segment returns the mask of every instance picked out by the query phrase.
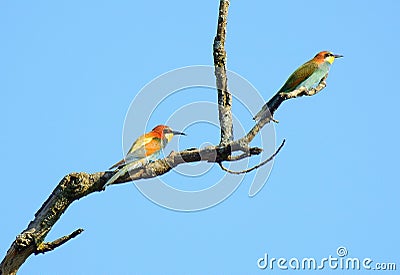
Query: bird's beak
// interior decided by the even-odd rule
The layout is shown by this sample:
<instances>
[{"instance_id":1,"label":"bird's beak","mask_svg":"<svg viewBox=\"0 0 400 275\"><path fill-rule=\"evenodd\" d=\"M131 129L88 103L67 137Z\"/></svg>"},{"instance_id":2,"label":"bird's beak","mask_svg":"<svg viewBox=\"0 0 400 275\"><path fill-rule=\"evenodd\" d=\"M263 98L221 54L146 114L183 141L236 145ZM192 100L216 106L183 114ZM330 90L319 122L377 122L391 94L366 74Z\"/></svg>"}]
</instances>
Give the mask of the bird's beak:
<instances>
[{"instance_id":1,"label":"bird's beak","mask_svg":"<svg viewBox=\"0 0 400 275\"><path fill-rule=\"evenodd\" d=\"M334 58L340 58L344 56L339 54L334 54Z\"/></svg>"},{"instance_id":2,"label":"bird's beak","mask_svg":"<svg viewBox=\"0 0 400 275\"><path fill-rule=\"evenodd\" d=\"M174 131L171 132L175 135L186 135L186 134L182 132L172 130Z\"/></svg>"}]
</instances>

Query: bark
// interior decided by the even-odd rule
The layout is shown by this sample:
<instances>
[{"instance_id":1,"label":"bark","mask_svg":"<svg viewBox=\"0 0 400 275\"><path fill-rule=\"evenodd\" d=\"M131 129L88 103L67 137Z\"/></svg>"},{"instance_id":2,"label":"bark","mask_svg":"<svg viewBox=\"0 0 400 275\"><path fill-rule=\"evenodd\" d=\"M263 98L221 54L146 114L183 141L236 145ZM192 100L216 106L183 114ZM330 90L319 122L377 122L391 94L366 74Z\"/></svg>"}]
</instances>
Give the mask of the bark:
<instances>
[{"instance_id":1,"label":"bark","mask_svg":"<svg viewBox=\"0 0 400 275\"><path fill-rule=\"evenodd\" d=\"M229 0L220 0L218 20L217 33L214 40L213 49L214 65L215 69L216 83L218 94L218 105L219 117L221 132L221 137L220 144L226 144L233 140L233 135L232 114L231 110L232 104L232 96L228 90L226 70L226 53L225 49L226 31L228 12L229 4Z\"/></svg>"}]
</instances>

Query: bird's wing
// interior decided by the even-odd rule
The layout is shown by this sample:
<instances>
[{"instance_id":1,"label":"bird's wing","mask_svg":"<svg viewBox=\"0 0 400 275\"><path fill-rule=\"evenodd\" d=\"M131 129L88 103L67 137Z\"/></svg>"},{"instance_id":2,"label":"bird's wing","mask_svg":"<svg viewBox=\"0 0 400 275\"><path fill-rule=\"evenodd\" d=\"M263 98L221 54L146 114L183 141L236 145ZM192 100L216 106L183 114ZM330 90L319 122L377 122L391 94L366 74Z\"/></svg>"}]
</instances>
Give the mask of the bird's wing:
<instances>
[{"instance_id":1,"label":"bird's wing","mask_svg":"<svg viewBox=\"0 0 400 275\"><path fill-rule=\"evenodd\" d=\"M147 147L146 149L148 143L153 143L154 141L153 142L154 137L143 135L134 142L128 152L126 156L126 159L130 158L134 158L138 159L145 158L147 155L148 157Z\"/></svg>"},{"instance_id":2,"label":"bird's wing","mask_svg":"<svg viewBox=\"0 0 400 275\"><path fill-rule=\"evenodd\" d=\"M130 162L145 158L147 156L146 151L146 145L147 143L151 143L154 138L154 137L144 135L140 137L132 144L132 145L124 159L123 159L116 163L108 169L112 169L123 165Z\"/></svg>"},{"instance_id":3,"label":"bird's wing","mask_svg":"<svg viewBox=\"0 0 400 275\"><path fill-rule=\"evenodd\" d=\"M318 68L318 64L314 62L308 61L297 69L287 80L278 93L284 92L290 92L297 88L297 86L307 79L307 78L311 76L313 72L315 72Z\"/></svg>"}]
</instances>

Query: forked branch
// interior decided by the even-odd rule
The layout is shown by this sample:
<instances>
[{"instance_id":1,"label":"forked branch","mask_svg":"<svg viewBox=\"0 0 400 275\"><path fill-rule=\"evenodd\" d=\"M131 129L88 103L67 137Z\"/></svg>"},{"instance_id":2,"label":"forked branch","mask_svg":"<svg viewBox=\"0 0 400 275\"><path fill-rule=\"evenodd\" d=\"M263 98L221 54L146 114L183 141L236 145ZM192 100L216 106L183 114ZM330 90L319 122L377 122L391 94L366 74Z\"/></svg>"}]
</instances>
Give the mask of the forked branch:
<instances>
[{"instance_id":1,"label":"forked branch","mask_svg":"<svg viewBox=\"0 0 400 275\"><path fill-rule=\"evenodd\" d=\"M114 183L120 183L154 177L167 173L174 167L187 162L205 161L219 163L222 169L231 173L246 173L258 168L274 158L284 145L285 140L272 156L265 161L252 168L240 172L231 171L222 166L221 161L235 161L262 153L262 148L250 147L250 143L263 127L270 121L272 117L266 117L257 122L245 136L237 140L233 140L232 113L231 114L232 98L228 90L226 72L226 56L225 45L226 29L229 0L220 0L217 33L214 40L213 51L215 72L218 94L219 118L221 127L221 144L201 149L189 149L179 152L173 152L167 157L148 164L121 177ZM44 241L49 232L62 215L73 202L94 192L104 191L103 185L114 175L115 171L107 171L90 174L82 172L68 174L63 178L37 212L34 218L23 232L17 236L0 265L0 275L15 274L30 255L50 251L60 246L80 234L84 229L79 229L68 235L51 242ZM306 95L314 95L325 87L325 78L315 90L302 90L294 91L285 99ZM278 106L269 106L271 115L275 112ZM241 155L233 156L232 152L242 151Z\"/></svg>"},{"instance_id":2,"label":"forked branch","mask_svg":"<svg viewBox=\"0 0 400 275\"><path fill-rule=\"evenodd\" d=\"M35 252L35 255L42 253L43 254L49 251L51 251L67 242L68 241L74 238L83 232L84 230L80 228L76 230L70 234L57 239L55 241L49 242L44 242L40 244Z\"/></svg>"},{"instance_id":3,"label":"forked branch","mask_svg":"<svg viewBox=\"0 0 400 275\"><path fill-rule=\"evenodd\" d=\"M254 166L248 169L243 170L239 171L234 171L227 168L223 166L222 162L218 162L219 165L222 170L232 174L236 174L236 175L248 173L252 171L261 167L274 159L285 144L285 139L284 139L281 144L278 148L269 158Z\"/></svg>"}]
</instances>

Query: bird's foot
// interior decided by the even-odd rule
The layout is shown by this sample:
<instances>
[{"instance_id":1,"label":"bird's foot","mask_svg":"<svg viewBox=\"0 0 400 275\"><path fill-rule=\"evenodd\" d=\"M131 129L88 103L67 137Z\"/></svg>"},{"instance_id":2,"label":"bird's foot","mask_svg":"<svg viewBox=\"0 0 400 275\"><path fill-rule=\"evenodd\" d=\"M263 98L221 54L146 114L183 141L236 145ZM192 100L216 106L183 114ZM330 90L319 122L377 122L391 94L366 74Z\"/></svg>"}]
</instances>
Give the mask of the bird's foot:
<instances>
[{"instance_id":1,"label":"bird's foot","mask_svg":"<svg viewBox=\"0 0 400 275\"><path fill-rule=\"evenodd\" d=\"M281 93L281 96L287 99L294 98L304 95L307 95L308 93L308 89L305 87L301 87L299 88L287 93Z\"/></svg>"},{"instance_id":2,"label":"bird's foot","mask_svg":"<svg viewBox=\"0 0 400 275\"><path fill-rule=\"evenodd\" d=\"M274 119L274 118L272 115L270 119L272 120L270 121L273 121L275 123L279 123L279 120Z\"/></svg>"},{"instance_id":3,"label":"bird's foot","mask_svg":"<svg viewBox=\"0 0 400 275\"><path fill-rule=\"evenodd\" d=\"M294 97L294 95L295 95L293 91L292 92L286 93L282 92L281 94L280 92L280 96L284 98L284 99L288 99Z\"/></svg>"}]
</instances>

